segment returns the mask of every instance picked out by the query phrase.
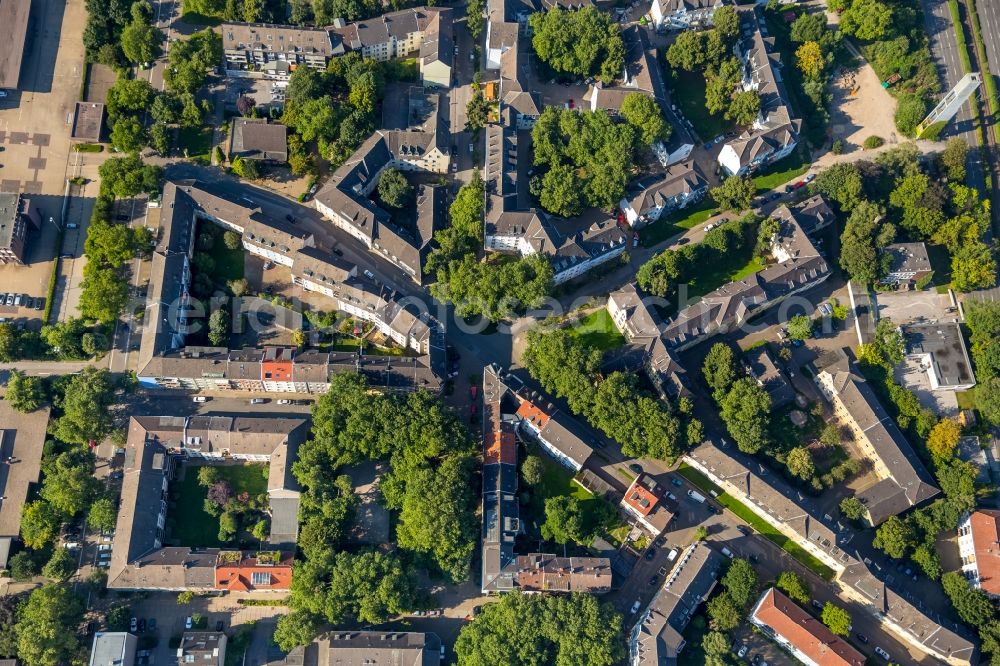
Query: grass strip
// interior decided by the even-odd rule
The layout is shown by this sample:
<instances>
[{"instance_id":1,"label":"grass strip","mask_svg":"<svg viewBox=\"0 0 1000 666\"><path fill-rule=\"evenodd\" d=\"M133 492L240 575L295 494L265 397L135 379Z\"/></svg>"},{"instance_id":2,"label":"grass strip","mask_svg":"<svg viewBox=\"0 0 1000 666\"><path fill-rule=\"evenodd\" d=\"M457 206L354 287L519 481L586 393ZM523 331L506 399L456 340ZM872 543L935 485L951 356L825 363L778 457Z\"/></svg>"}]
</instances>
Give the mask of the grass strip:
<instances>
[{"instance_id":1,"label":"grass strip","mask_svg":"<svg viewBox=\"0 0 1000 666\"><path fill-rule=\"evenodd\" d=\"M54 297L61 260L59 256L61 252L64 231L60 228L56 241L55 246L59 251L54 259L48 282L46 301L42 316L43 325L49 324L53 306Z\"/></svg>"},{"instance_id":2,"label":"grass strip","mask_svg":"<svg viewBox=\"0 0 1000 666\"><path fill-rule=\"evenodd\" d=\"M976 49L980 63L986 65L988 62L975 0L968 0L971 16L971 22ZM987 92L987 98L991 116L995 116L1000 106L1000 100L997 93L996 84L992 74L990 74L987 67L984 72L984 81Z\"/></svg>"},{"instance_id":3,"label":"grass strip","mask_svg":"<svg viewBox=\"0 0 1000 666\"><path fill-rule=\"evenodd\" d=\"M970 73L972 70L971 62L962 26L959 7L958 0L949 0L948 4L951 15L961 62L965 73Z\"/></svg>"},{"instance_id":4,"label":"grass strip","mask_svg":"<svg viewBox=\"0 0 1000 666\"><path fill-rule=\"evenodd\" d=\"M766 538L785 551L824 580L832 580L835 572L795 542L734 497L724 492L700 472L683 462L677 471L688 481L700 489L710 493L714 492L719 494L714 499Z\"/></svg>"}]
</instances>

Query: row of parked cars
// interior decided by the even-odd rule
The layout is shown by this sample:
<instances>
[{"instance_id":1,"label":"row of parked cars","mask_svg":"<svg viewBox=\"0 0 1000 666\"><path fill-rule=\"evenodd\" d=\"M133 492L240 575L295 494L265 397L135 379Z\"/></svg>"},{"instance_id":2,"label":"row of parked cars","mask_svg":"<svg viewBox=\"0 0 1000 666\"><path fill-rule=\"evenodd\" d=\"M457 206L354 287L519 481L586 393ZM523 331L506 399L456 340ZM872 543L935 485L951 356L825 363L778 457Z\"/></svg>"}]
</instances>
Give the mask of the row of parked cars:
<instances>
[{"instance_id":1,"label":"row of parked cars","mask_svg":"<svg viewBox=\"0 0 1000 666\"><path fill-rule=\"evenodd\" d=\"M46 297L32 297L26 294L12 293L4 293L0 292L0 303L9 307L16 307L33 308L37 310L43 310L45 305Z\"/></svg>"}]
</instances>

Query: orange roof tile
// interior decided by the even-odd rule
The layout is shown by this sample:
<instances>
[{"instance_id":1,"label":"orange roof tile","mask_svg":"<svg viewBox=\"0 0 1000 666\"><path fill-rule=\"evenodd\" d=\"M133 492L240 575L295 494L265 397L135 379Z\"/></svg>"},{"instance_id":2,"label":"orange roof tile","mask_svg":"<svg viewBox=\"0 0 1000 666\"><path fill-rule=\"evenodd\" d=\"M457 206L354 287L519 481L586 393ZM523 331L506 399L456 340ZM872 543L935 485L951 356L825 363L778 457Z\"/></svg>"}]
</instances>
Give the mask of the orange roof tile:
<instances>
[{"instance_id":1,"label":"orange roof tile","mask_svg":"<svg viewBox=\"0 0 1000 666\"><path fill-rule=\"evenodd\" d=\"M657 490L658 486L652 478L644 474L640 474L633 482L626 493L622 501L641 515L648 516L655 508L660 498L659 494L653 491L650 487Z\"/></svg>"},{"instance_id":2,"label":"orange roof tile","mask_svg":"<svg viewBox=\"0 0 1000 666\"><path fill-rule=\"evenodd\" d=\"M821 622L774 588L770 588L765 594L764 598L755 610L754 617L759 621L768 626L820 666L864 666L865 657L842 639L834 634Z\"/></svg>"},{"instance_id":3,"label":"orange roof tile","mask_svg":"<svg viewBox=\"0 0 1000 666\"><path fill-rule=\"evenodd\" d=\"M551 417L538 407L526 400L521 403L516 412L517 416L536 425L538 429L543 428L548 422Z\"/></svg>"},{"instance_id":4,"label":"orange roof tile","mask_svg":"<svg viewBox=\"0 0 1000 666\"><path fill-rule=\"evenodd\" d=\"M978 510L972 514L970 519L977 566L981 589L988 594L1000 595L1000 524L1000 511L994 510Z\"/></svg>"}]
</instances>

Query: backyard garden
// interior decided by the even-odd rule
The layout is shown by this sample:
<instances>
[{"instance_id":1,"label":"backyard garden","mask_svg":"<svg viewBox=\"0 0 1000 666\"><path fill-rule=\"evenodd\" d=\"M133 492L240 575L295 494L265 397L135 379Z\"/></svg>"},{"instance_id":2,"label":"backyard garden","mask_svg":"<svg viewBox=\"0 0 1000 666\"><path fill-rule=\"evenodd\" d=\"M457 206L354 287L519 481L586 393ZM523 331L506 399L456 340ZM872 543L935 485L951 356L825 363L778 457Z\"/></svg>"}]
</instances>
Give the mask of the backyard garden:
<instances>
[{"instance_id":1,"label":"backyard garden","mask_svg":"<svg viewBox=\"0 0 1000 666\"><path fill-rule=\"evenodd\" d=\"M171 506L167 517L171 543L196 548L230 546L234 545L258 547L269 535L267 486L268 466L261 464L234 464L216 465L185 463L178 468L178 476L172 483L170 489Z\"/></svg>"}]
</instances>

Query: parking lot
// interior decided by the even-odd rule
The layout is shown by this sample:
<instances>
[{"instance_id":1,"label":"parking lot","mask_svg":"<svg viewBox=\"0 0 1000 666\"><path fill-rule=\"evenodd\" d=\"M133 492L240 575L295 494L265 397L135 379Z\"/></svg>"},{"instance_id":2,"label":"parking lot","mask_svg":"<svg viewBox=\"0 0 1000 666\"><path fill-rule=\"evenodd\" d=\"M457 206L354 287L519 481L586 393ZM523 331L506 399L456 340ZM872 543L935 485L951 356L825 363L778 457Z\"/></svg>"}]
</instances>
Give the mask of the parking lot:
<instances>
[{"instance_id":1,"label":"parking lot","mask_svg":"<svg viewBox=\"0 0 1000 666\"><path fill-rule=\"evenodd\" d=\"M954 321L960 317L956 304L949 293L942 294L931 289L924 291L879 292L874 295L879 318L889 318L897 325L916 322Z\"/></svg>"}]
</instances>

